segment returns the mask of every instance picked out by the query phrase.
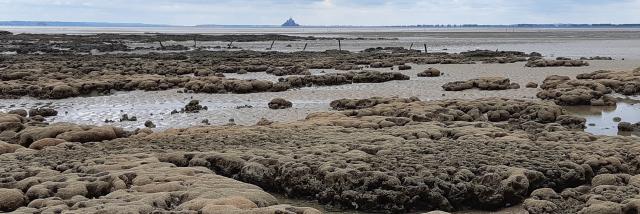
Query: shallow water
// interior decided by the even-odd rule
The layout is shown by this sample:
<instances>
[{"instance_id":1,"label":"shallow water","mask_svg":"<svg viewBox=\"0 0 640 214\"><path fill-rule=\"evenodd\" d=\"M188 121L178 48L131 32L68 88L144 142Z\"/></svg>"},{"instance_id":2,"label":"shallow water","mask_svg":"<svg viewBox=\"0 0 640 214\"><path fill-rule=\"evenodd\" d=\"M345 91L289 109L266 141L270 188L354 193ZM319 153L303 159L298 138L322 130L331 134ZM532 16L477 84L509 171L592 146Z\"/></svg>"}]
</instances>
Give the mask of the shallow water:
<instances>
[{"instance_id":1,"label":"shallow water","mask_svg":"<svg viewBox=\"0 0 640 214\"><path fill-rule=\"evenodd\" d=\"M623 120L619 122L626 122L635 123L640 122L640 100L632 99L627 99L618 103L617 106L577 106L565 107L569 113L575 115L583 117L587 119L587 127L585 131L593 134L614 136L618 135L631 136L640 136L640 132L619 132L617 127L619 123L614 120L617 116Z\"/></svg>"}]
</instances>

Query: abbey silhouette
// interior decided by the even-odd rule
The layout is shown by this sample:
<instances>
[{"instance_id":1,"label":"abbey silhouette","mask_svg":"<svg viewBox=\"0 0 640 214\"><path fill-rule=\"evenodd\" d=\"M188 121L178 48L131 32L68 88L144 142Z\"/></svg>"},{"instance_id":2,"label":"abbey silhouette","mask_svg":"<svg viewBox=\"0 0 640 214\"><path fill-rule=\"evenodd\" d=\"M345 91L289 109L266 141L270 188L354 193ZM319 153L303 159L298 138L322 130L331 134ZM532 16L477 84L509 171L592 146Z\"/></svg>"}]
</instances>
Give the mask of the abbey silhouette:
<instances>
[{"instance_id":1,"label":"abbey silhouette","mask_svg":"<svg viewBox=\"0 0 640 214\"><path fill-rule=\"evenodd\" d=\"M288 19L284 24L283 22L282 27L296 27L301 25L297 24L293 18Z\"/></svg>"}]
</instances>

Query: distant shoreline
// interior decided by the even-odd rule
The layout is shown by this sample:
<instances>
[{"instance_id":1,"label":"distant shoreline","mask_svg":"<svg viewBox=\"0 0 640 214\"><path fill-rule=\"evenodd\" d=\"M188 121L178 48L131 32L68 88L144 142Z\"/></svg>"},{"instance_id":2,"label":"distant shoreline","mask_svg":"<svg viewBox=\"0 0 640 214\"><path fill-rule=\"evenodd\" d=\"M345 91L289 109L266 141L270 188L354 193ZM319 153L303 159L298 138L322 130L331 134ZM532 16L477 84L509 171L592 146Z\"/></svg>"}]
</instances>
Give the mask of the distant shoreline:
<instances>
[{"instance_id":1,"label":"distant shoreline","mask_svg":"<svg viewBox=\"0 0 640 214\"><path fill-rule=\"evenodd\" d=\"M221 25L209 24L188 26L180 25L147 24L141 23L118 23L96 22L68 22L46 21L0 21L0 27L138 27L186 27L209 28L437 28L448 29L471 28L560 28L620 28L640 28L640 24L518 24L496 25L468 24L454 24L432 25L402 25L380 26L365 26L343 25L328 25L324 26L316 25L287 26L273 25Z\"/></svg>"}]
</instances>

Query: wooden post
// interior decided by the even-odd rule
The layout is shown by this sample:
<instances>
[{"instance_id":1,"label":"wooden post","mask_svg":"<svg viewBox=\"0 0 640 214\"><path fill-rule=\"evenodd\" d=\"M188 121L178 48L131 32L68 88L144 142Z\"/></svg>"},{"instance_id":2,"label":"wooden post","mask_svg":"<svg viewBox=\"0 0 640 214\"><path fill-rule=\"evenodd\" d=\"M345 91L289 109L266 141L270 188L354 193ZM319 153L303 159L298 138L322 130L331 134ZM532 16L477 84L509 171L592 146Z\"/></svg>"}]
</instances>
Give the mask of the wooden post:
<instances>
[{"instance_id":1,"label":"wooden post","mask_svg":"<svg viewBox=\"0 0 640 214\"><path fill-rule=\"evenodd\" d=\"M231 48L234 41L231 41L228 45L228 49L232 49Z\"/></svg>"},{"instance_id":2,"label":"wooden post","mask_svg":"<svg viewBox=\"0 0 640 214\"><path fill-rule=\"evenodd\" d=\"M194 39L193 37L194 42L193 47L196 48L197 48L197 35L194 35Z\"/></svg>"},{"instance_id":3,"label":"wooden post","mask_svg":"<svg viewBox=\"0 0 640 214\"><path fill-rule=\"evenodd\" d=\"M161 49L165 49L165 47L162 42L163 41L159 40L159 43L161 47Z\"/></svg>"},{"instance_id":4,"label":"wooden post","mask_svg":"<svg viewBox=\"0 0 640 214\"><path fill-rule=\"evenodd\" d=\"M412 50L412 48L414 45L414 43L411 43L409 50Z\"/></svg>"},{"instance_id":5,"label":"wooden post","mask_svg":"<svg viewBox=\"0 0 640 214\"><path fill-rule=\"evenodd\" d=\"M341 50L341 41L342 40L338 39L339 49L340 52Z\"/></svg>"},{"instance_id":6,"label":"wooden post","mask_svg":"<svg viewBox=\"0 0 640 214\"><path fill-rule=\"evenodd\" d=\"M425 53L428 53L428 49L426 44L424 44Z\"/></svg>"},{"instance_id":7,"label":"wooden post","mask_svg":"<svg viewBox=\"0 0 640 214\"><path fill-rule=\"evenodd\" d=\"M275 40L273 40L270 46L269 50L273 50L272 49L275 43Z\"/></svg>"},{"instance_id":8,"label":"wooden post","mask_svg":"<svg viewBox=\"0 0 640 214\"><path fill-rule=\"evenodd\" d=\"M306 50L308 43L305 43L303 50L303 51L307 51Z\"/></svg>"}]
</instances>

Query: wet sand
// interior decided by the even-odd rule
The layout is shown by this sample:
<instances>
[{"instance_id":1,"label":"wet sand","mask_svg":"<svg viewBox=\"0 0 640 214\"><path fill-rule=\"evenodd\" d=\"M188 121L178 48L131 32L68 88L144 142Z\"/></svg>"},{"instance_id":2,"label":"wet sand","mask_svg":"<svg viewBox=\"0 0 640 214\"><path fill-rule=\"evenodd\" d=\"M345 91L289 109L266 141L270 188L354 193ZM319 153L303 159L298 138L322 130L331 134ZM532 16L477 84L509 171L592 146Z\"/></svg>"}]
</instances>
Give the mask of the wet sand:
<instances>
[{"instance_id":1,"label":"wet sand","mask_svg":"<svg viewBox=\"0 0 640 214\"><path fill-rule=\"evenodd\" d=\"M172 128L180 128L201 125L202 119L208 119L212 125L220 125L228 123L230 119L234 119L236 124L245 125L253 125L261 118L283 122L304 119L309 113L330 110L329 101L344 98L367 98L375 96L389 97L393 96L406 97L416 96L422 100L461 99L470 99L488 97L496 97L524 99L534 99L539 89L532 89L523 87L529 82L535 82L539 84L549 75L564 75L574 77L578 74L600 70L628 70L638 67L640 60L616 60L614 61L590 61L591 66L583 67L564 67L526 68L523 63L505 64L465 64L443 65L412 65L413 69L401 72L411 77L410 81L396 81L384 83L344 85L340 86L312 87L280 92L244 94L201 94L177 93L178 90L147 92L142 91L120 92L109 96L81 97L58 100L38 100L34 98L27 98L0 100L0 108L6 111L17 108L28 108L50 106L58 110L61 114L50 119L55 122L71 122L83 124L104 125L106 119L117 121L122 114L139 117L137 122L117 122L113 125L131 129L144 127L144 122L151 119L157 126L157 130ZM519 83L522 87L516 90L491 91L469 90L461 92L446 92L440 87L445 83L453 81L494 76L510 78L512 82ZM200 100L209 110L194 114L170 114L171 110L183 108L192 99ZM293 102L293 108L283 111L269 109L267 103L275 97L281 97ZM277 81L278 77L261 72L244 74L228 74L227 77L243 79L257 79ZM419 77L415 75L429 67L434 67L444 72L444 76L433 78ZM312 74L319 74L346 71L324 70L312 70ZM236 108L245 105L252 106L252 108ZM385 71L390 69L370 69Z\"/></svg>"}]
</instances>

